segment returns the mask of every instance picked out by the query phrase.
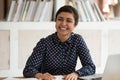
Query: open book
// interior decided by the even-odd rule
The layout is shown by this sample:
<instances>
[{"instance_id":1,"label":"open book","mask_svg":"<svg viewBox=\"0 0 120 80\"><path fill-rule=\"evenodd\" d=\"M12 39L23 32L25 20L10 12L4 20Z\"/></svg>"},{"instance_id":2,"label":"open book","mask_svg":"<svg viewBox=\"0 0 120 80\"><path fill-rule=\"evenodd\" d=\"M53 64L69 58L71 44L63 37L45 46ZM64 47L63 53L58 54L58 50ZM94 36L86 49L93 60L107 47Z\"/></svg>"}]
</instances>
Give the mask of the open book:
<instances>
[{"instance_id":1,"label":"open book","mask_svg":"<svg viewBox=\"0 0 120 80\"><path fill-rule=\"evenodd\" d=\"M9 77L2 80L37 80L37 78L29 78L17 77ZM62 80L63 76L62 75L58 75L54 77L56 77L56 80Z\"/></svg>"}]
</instances>

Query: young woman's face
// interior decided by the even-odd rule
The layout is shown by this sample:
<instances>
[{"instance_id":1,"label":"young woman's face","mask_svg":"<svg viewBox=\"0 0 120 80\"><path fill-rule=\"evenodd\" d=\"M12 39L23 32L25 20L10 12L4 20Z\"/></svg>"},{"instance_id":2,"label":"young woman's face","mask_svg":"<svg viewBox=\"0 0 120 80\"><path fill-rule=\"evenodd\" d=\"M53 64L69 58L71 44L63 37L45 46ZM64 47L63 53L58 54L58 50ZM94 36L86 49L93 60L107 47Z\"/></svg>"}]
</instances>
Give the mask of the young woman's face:
<instances>
[{"instance_id":1,"label":"young woman's face","mask_svg":"<svg viewBox=\"0 0 120 80\"><path fill-rule=\"evenodd\" d=\"M71 32L72 32L75 27L75 21L72 13L66 12L62 12L59 14L58 15L56 19L56 26L57 34L63 36L69 36Z\"/></svg>"}]
</instances>

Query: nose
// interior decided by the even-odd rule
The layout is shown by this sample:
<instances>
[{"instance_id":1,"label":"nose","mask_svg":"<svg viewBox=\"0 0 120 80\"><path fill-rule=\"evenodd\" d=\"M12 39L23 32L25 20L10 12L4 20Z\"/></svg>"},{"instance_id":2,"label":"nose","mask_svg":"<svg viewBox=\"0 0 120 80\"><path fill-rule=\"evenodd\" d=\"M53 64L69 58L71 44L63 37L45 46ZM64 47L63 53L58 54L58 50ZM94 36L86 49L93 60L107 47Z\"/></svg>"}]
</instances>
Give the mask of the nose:
<instances>
[{"instance_id":1,"label":"nose","mask_svg":"<svg viewBox=\"0 0 120 80\"><path fill-rule=\"evenodd\" d=\"M61 22L62 26L66 26L66 24L67 24L65 20L64 20Z\"/></svg>"}]
</instances>

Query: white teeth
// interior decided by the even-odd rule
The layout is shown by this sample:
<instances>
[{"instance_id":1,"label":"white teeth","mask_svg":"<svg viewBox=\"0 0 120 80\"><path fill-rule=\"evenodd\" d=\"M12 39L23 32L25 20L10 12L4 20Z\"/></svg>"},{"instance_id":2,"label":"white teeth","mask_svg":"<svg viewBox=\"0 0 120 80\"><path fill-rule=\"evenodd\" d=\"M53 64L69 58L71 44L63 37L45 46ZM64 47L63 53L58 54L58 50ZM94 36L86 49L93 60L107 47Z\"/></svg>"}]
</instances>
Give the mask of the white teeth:
<instances>
[{"instance_id":1,"label":"white teeth","mask_svg":"<svg viewBox=\"0 0 120 80\"><path fill-rule=\"evenodd\" d=\"M62 30L66 30L66 28L64 27L59 28Z\"/></svg>"}]
</instances>

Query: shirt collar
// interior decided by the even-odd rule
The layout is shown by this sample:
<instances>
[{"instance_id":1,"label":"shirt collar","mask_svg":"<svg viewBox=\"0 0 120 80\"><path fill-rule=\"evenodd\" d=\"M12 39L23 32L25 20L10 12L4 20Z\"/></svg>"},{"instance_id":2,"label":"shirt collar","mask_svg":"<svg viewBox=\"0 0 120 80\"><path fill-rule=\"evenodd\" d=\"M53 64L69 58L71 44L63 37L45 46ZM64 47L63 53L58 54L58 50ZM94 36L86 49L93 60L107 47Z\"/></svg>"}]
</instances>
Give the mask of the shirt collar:
<instances>
[{"instance_id":1,"label":"shirt collar","mask_svg":"<svg viewBox=\"0 0 120 80\"><path fill-rule=\"evenodd\" d=\"M56 31L53 35L53 41L58 44L62 43L58 37L57 34L57 33ZM70 44L72 43L72 35L74 35L73 31L70 35L70 36L67 41L63 42L65 43Z\"/></svg>"}]
</instances>

